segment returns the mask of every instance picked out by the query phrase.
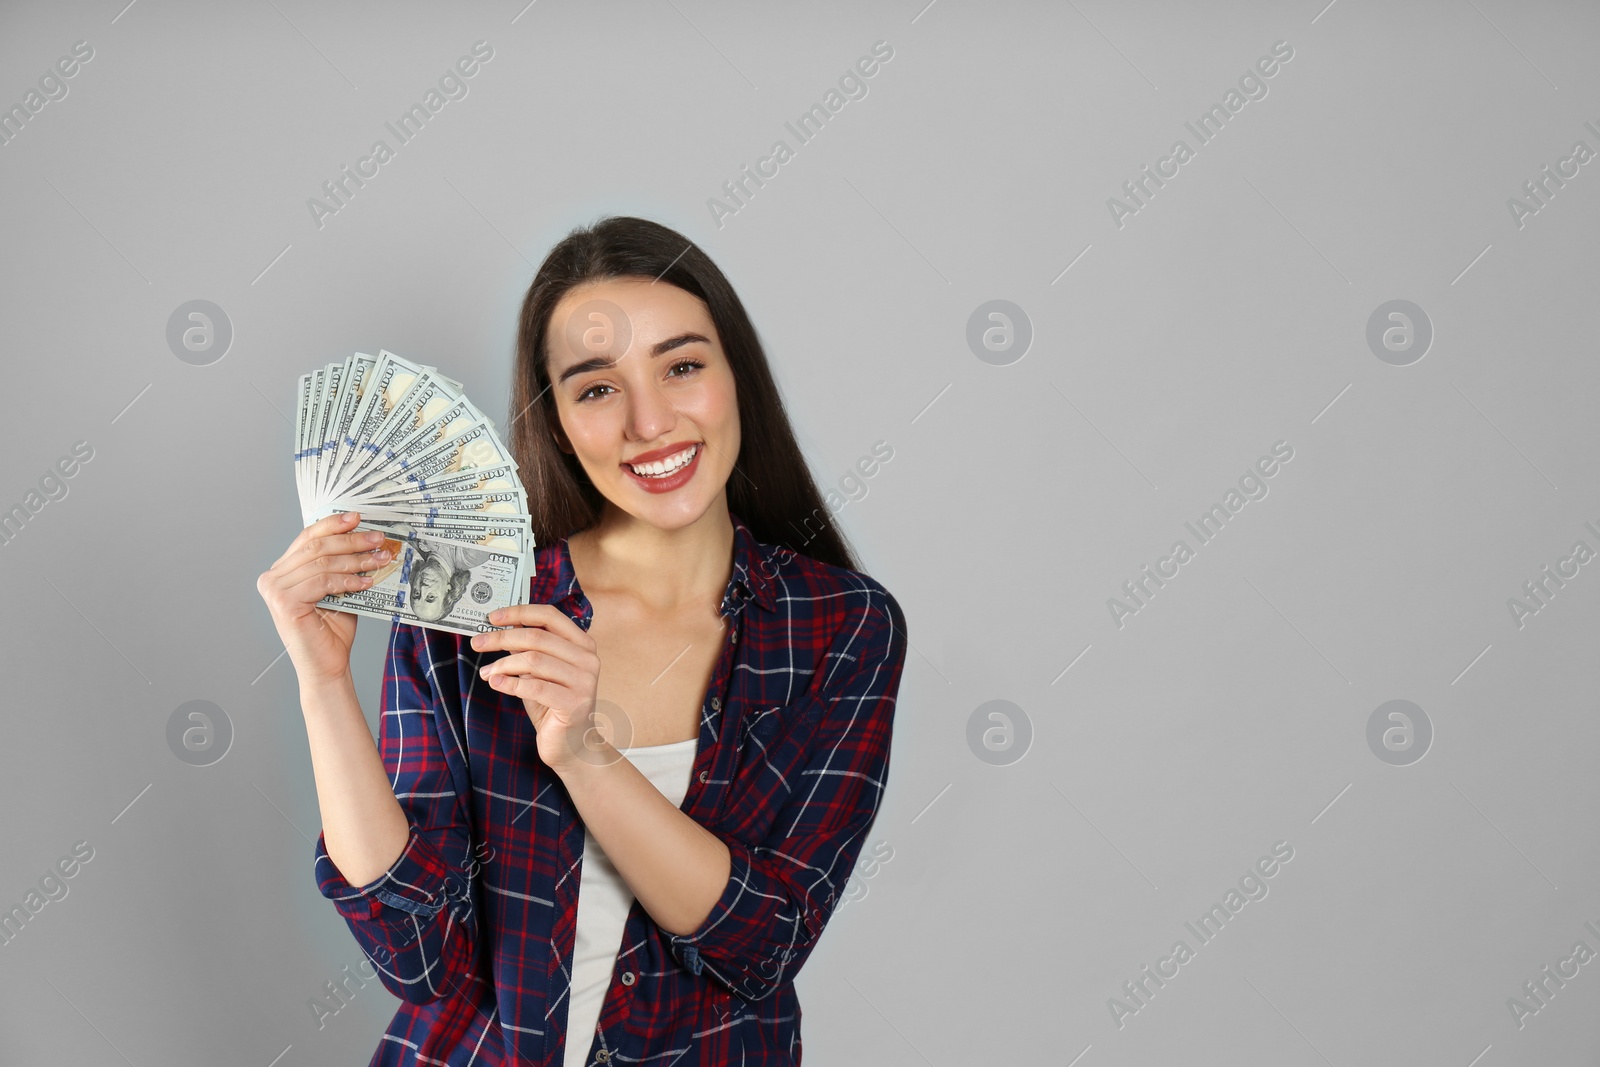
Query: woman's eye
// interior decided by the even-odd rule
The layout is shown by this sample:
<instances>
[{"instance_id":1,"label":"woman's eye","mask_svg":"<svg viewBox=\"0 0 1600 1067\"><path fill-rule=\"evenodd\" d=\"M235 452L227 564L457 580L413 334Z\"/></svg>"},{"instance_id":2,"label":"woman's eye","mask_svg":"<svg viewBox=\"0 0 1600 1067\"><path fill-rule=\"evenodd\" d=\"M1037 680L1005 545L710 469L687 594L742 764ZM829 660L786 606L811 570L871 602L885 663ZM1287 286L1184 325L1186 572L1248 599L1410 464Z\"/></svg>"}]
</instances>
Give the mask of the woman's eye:
<instances>
[{"instance_id":1,"label":"woman's eye","mask_svg":"<svg viewBox=\"0 0 1600 1067\"><path fill-rule=\"evenodd\" d=\"M612 390L612 386L602 383L598 383L583 390L576 398L577 402L586 402L603 394L596 394L596 390ZM705 364L691 359L683 359L674 364L670 369L675 372L686 368L685 373L704 368ZM685 375L675 373L668 376L676 376L681 377Z\"/></svg>"}]
</instances>

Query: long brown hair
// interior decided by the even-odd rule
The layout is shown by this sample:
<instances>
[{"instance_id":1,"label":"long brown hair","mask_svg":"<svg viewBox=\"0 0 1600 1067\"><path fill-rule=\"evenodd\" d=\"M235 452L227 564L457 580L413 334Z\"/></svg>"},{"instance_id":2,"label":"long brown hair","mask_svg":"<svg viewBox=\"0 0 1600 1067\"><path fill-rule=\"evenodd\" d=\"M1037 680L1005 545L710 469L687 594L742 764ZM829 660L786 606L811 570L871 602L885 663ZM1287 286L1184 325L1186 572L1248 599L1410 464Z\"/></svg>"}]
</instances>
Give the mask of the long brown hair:
<instances>
[{"instance_id":1,"label":"long brown hair","mask_svg":"<svg viewBox=\"0 0 1600 1067\"><path fill-rule=\"evenodd\" d=\"M551 431L560 420L551 388L546 343L549 320L557 304L571 290L584 283L626 277L654 278L692 294L705 303L734 376L742 440L727 487L728 509L743 520L757 539L836 566L861 570L847 541L831 522L831 513L811 476L795 438L759 337L746 311L724 274L696 244L668 227L637 217L609 216L592 225L576 227L549 251L530 285L521 310L514 370L509 446L529 497L536 543L543 545L596 524L604 501L575 456L560 450Z\"/></svg>"}]
</instances>

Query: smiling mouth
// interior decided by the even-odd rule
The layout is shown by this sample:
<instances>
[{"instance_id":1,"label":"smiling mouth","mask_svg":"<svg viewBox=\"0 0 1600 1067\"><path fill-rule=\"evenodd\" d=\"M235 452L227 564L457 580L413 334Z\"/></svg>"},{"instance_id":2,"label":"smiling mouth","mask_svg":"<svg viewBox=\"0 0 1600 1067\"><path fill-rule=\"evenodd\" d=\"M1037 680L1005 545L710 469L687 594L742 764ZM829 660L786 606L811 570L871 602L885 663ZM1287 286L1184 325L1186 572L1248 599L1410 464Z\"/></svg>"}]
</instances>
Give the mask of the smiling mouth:
<instances>
[{"instance_id":1,"label":"smiling mouth","mask_svg":"<svg viewBox=\"0 0 1600 1067\"><path fill-rule=\"evenodd\" d=\"M660 461L638 465L624 463L623 465L639 477L646 478L656 478L665 477L681 469L695 458L701 446L698 442L677 454Z\"/></svg>"}]
</instances>

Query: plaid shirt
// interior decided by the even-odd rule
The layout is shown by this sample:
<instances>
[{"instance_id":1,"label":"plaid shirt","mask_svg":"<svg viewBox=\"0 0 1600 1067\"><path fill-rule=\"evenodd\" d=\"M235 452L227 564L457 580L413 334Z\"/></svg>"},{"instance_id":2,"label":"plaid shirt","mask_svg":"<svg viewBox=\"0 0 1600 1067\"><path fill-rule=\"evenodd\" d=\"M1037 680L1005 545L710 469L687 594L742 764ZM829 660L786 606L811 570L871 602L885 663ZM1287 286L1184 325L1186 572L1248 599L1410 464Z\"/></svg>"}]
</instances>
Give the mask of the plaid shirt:
<instances>
[{"instance_id":1,"label":"plaid shirt","mask_svg":"<svg viewBox=\"0 0 1600 1067\"><path fill-rule=\"evenodd\" d=\"M735 529L733 568L720 608L728 634L701 709L699 744L682 810L725 843L732 854L730 880L704 922L688 936L667 933L633 900L595 1034L582 1035L590 1064L689 1067L801 1063L801 1011L793 981L835 909L874 820L887 778L893 713L907 647L905 620L895 599L873 578L757 541L745 523L730 513ZM562 1065L585 827L561 780L537 757L536 734L520 700L484 685L477 669L505 651L476 652L460 634L395 624L387 657L379 747L396 795L412 824L408 844L391 869L366 886L351 887L329 858L320 833L315 848L314 875L400 1005L370 1065ZM587 631L593 616L563 540L537 548L530 603L553 603Z\"/></svg>"}]
</instances>

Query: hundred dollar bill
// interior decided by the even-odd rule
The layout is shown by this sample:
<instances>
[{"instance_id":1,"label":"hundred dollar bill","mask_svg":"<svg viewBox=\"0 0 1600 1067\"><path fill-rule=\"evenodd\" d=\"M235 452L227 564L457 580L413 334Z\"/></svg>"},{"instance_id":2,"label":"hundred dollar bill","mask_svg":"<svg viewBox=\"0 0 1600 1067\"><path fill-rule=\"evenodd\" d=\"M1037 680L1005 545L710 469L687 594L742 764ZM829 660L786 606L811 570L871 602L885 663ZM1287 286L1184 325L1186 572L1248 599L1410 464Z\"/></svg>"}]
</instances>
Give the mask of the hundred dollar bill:
<instances>
[{"instance_id":1,"label":"hundred dollar bill","mask_svg":"<svg viewBox=\"0 0 1600 1067\"><path fill-rule=\"evenodd\" d=\"M329 366L330 374L327 387L319 402L312 429L312 437L309 442L313 468L312 487L314 493L319 492L327 467L333 456L333 443L330 438L333 416L350 375L352 360L348 359Z\"/></svg>"},{"instance_id":2,"label":"hundred dollar bill","mask_svg":"<svg viewBox=\"0 0 1600 1067\"><path fill-rule=\"evenodd\" d=\"M408 516L400 518L368 518L364 511L356 528L376 529L393 538L403 539L414 531L433 537L464 542L483 548L509 554L519 554L525 557L525 565L531 566L535 544L530 515L489 513L481 518L470 516L458 518L448 514L430 517ZM327 508L324 513L314 515L313 521L335 512L337 508ZM527 570L526 575L531 578L532 572Z\"/></svg>"},{"instance_id":3,"label":"hundred dollar bill","mask_svg":"<svg viewBox=\"0 0 1600 1067\"><path fill-rule=\"evenodd\" d=\"M477 407L464 397L451 398L437 381L427 377L419 379L411 391L400 403L368 449L369 456L340 479L340 490L370 481L369 475L375 471L394 468L399 460L416 455L425 448L451 435L465 430L476 423L488 424Z\"/></svg>"},{"instance_id":4,"label":"hundred dollar bill","mask_svg":"<svg viewBox=\"0 0 1600 1067\"><path fill-rule=\"evenodd\" d=\"M380 348L379 360L370 375L371 383L358 406L340 456L338 469L334 473L334 486L344 481L344 475L364 459L368 448L378 430L386 421L423 372L423 368Z\"/></svg>"},{"instance_id":5,"label":"hundred dollar bill","mask_svg":"<svg viewBox=\"0 0 1600 1067\"><path fill-rule=\"evenodd\" d=\"M296 483L299 499L303 502L309 501L304 458L305 423L311 406L311 400L316 373L312 371L299 377L297 381L297 394L298 402L295 429L294 452L294 466Z\"/></svg>"},{"instance_id":6,"label":"hundred dollar bill","mask_svg":"<svg viewBox=\"0 0 1600 1067\"><path fill-rule=\"evenodd\" d=\"M395 498L390 501L365 503L356 509L362 517L386 518L460 516L464 518L483 518L492 519L497 515L528 515L526 494L520 490L503 492L456 494L425 502Z\"/></svg>"},{"instance_id":7,"label":"hundred dollar bill","mask_svg":"<svg viewBox=\"0 0 1600 1067\"><path fill-rule=\"evenodd\" d=\"M355 445L350 430L357 410L370 384L369 379L379 357L358 353L351 357L343 376L342 386L337 396L324 442L327 457L323 465L321 480L317 490L320 495L327 495L333 483L333 473L337 468L344 450Z\"/></svg>"},{"instance_id":8,"label":"hundred dollar bill","mask_svg":"<svg viewBox=\"0 0 1600 1067\"><path fill-rule=\"evenodd\" d=\"M518 575L518 603L526 603L530 580L533 573L535 541L530 516L496 514L480 520L471 518L459 519L449 516L424 518L390 519L374 518L372 525L402 534L411 531L419 532L431 537L463 542L481 548L519 556L522 565Z\"/></svg>"},{"instance_id":9,"label":"hundred dollar bill","mask_svg":"<svg viewBox=\"0 0 1600 1067\"><path fill-rule=\"evenodd\" d=\"M407 438L421 425L425 424L441 413L456 396L448 391L445 386L423 369L413 379L402 395L390 408L379 426L371 428L339 475L335 488L359 481L362 475L381 463L392 453L394 444Z\"/></svg>"},{"instance_id":10,"label":"hundred dollar bill","mask_svg":"<svg viewBox=\"0 0 1600 1067\"><path fill-rule=\"evenodd\" d=\"M509 463L444 473L429 477L419 477L404 485L391 480L372 483L370 491L348 497L352 503L369 502L375 505L397 500L424 502L440 497L447 497L463 493L515 491L523 489L515 463Z\"/></svg>"},{"instance_id":11,"label":"hundred dollar bill","mask_svg":"<svg viewBox=\"0 0 1600 1067\"><path fill-rule=\"evenodd\" d=\"M294 430L295 477L305 526L337 511L360 511L363 528L383 530L397 546L409 546L419 565L418 581L428 585L454 561L457 571L496 561L498 581L509 582L510 603L526 603L534 540L528 495L517 474L517 464L489 418L460 394L461 385L430 365L413 363L381 348L377 357L358 352L299 377ZM328 599L353 612L394 619L403 605L384 598L401 590L380 584ZM457 609L464 601L447 586L423 598L406 588L419 625L429 625L437 604L454 595ZM454 620L461 633L488 627L466 607L468 621ZM406 570L403 557L382 571L385 581ZM431 565L426 547L435 544Z\"/></svg>"},{"instance_id":12,"label":"hundred dollar bill","mask_svg":"<svg viewBox=\"0 0 1600 1067\"><path fill-rule=\"evenodd\" d=\"M396 370L400 391L388 405L382 420L375 425L370 423L364 427L363 447L357 456L357 464L344 467L341 480L370 463L373 452L378 445L404 438L416 429L441 416L445 405L464 399L458 384L440 374L434 367L412 363L382 349L389 365ZM484 417L474 406L475 417Z\"/></svg>"},{"instance_id":13,"label":"hundred dollar bill","mask_svg":"<svg viewBox=\"0 0 1600 1067\"><path fill-rule=\"evenodd\" d=\"M331 363L327 365L322 394L318 399L311 428L311 434L307 443L312 472L311 483L314 491L321 477L330 411L341 386L348 361L340 363Z\"/></svg>"},{"instance_id":14,"label":"hundred dollar bill","mask_svg":"<svg viewBox=\"0 0 1600 1067\"><path fill-rule=\"evenodd\" d=\"M296 464L307 500L316 499L313 490L316 469L313 442L316 432L316 425L323 397L327 394L331 365L312 371L306 411L302 420L302 430L296 457Z\"/></svg>"},{"instance_id":15,"label":"hundred dollar bill","mask_svg":"<svg viewBox=\"0 0 1600 1067\"><path fill-rule=\"evenodd\" d=\"M372 527L382 530L389 536L402 539L414 532L430 537L459 542L510 555L518 555L523 563L518 578L518 603L525 602L528 589L528 579L532 577L534 538L527 516L495 516L496 521L485 522L461 521L439 518L422 520L406 519L363 519Z\"/></svg>"},{"instance_id":16,"label":"hundred dollar bill","mask_svg":"<svg viewBox=\"0 0 1600 1067\"><path fill-rule=\"evenodd\" d=\"M458 394L462 391L463 387L462 383L446 377L439 373L436 367L425 365L425 369L435 376L439 380L443 382Z\"/></svg>"},{"instance_id":17,"label":"hundred dollar bill","mask_svg":"<svg viewBox=\"0 0 1600 1067\"><path fill-rule=\"evenodd\" d=\"M496 609L527 601L528 583L523 579L521 555L414 530L386 530L386 545L396 556L373 573L374 583L366 588L326 596L318 603L321 607L467 635L499 629L487 621L488 614ZM383 529L379 525L362 522L356 528Z\"/></svg>"},{"instance_id":18,"label":"hundred dollar bill","mask_svg":"<svg viewBox=\"0 0 1600 1067\"><path fill-rule=\"evenodd\" d=\"M419 441L412 449L397 455L380 469L371 470L360 482L347 485L342 492L361 492L371 484L388 478L403 486L415 484L416 480L436 475L442 472L482 468L505 464L511 459L491 427L479 420L463 431L451 434L435 442Z\"/></svg>"},{"instance_id":19,"label":"hundred dollar bill","mask_svg":"<svg viewBox=\"0 0 1600 1067\"><path fill-rule=\"evenodd\" d=\"M382 397L382 418L375 427L370 418L359 429L364 430L334 476L333 491L337 490L374 465L374 454L381 450L382 443L411 433L406 424L429 418L455 396L423 368L390 355L389 366L394 372L390 378L386 397ZM397 386L401 390L395 398Z\"/></svg>"}]
</instances>

